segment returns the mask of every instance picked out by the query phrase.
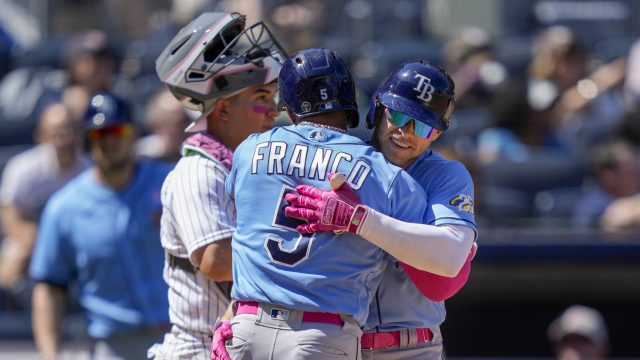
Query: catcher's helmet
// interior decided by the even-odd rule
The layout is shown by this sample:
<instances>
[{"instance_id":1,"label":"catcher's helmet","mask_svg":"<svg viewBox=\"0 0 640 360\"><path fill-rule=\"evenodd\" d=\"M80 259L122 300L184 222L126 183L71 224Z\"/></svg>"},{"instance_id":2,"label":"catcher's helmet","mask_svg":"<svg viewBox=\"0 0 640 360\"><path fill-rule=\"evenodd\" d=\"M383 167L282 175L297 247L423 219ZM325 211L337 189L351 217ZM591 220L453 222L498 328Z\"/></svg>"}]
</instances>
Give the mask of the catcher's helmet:
<instances>
[{"instance_id":1,"label":"catcher's helmet","mask_svg":"<svg viewBox=\"0 0 640 360\"><path fill-rule=\"evenodd\" d=\"M376 113L380 113L377 109L382 105L388 108L405 114L432 127L441 131L448 129L451 116L455 106L455 86L453 81L443 68L424 60L415 60L404 63L393 70L380 87L372 96L370 109L367 115L367 127L372 128L375 124Z\"/></svg>"},{"instance_id":2,"label":"catcher's helmet","mask_svg":"<svg viewBox=\"0 0 640 360\"><path fill-rule=\"evenodd\" d=\"M132 118L129 105L123 100L111 93L106 92L102 92L93 96L90 101L83 121L85 130L97 129L128 123L132 123Z\"/></svg>"},{"instance_id":3,"label":"catcher's helmet","mask_svg":"<svg viewBox=\"0 0 640 360\"><path fill-rule=\"evenodd\" d=\"M245 29L245 16L237 13L209 12L201 15L182 28L163 51L156 60L156 71L161 81L168 85L169 89L185 107L197 111L206 112L212 109L216 99L232 96L248 87L268 83L276 79L286 54L269 30L261 21Z\"/></svg>"},{"instance_id":4,"label":"catcher's helmet","mask_svg":"<svg viewBox=\"0 0 640 360\"><path fill-rule=\"evenodd\" d=\"M280 101L294 114L299 118L335 111L346 110L350 127L357 127L359 119L356 97L355 83L343 59L332 50L323 48L311 48L297 52L285 61L279 75L279 85Z\"/></svg>"}]
</instances>

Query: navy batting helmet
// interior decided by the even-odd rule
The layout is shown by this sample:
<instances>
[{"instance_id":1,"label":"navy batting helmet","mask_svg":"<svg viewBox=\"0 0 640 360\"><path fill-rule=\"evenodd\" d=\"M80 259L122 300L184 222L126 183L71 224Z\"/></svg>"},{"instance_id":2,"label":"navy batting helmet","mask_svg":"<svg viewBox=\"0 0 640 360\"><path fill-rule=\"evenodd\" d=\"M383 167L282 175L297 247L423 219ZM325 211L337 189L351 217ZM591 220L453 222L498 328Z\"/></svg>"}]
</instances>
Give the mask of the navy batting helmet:
<instances>
[{"instance_id":1,"label":"navy batting helmet","mask_svg":"<svg viewBox=\"0 0 640 360\"><path fill-rule=\"evenodd\" d=\"M370 109L367 115L367 127L372 128L375 124L376 113L380 105L407 115L440 131L448 129L452 113L455 107L455 86L453 81L443 68L424 60L415 60L404 63L390 73L379 89L372 96Z\"/></svg>"},{"instance_id":2,"label":"navy batting helmet","mask_svg":"<svg viewBox=\"0 0 640 360\"><path fill-rule=\"evenodd\" d=\"M342 110L346 110L350 127L357 127L359 119L356 97L355 83L343 59L332 50L323 48L311 48L297 52L285 61L279 75L279 85L280 99L285 106L299 118L303 118L314 115Z\"/></svg>"},{"instance_id":3,"label":"navy batting helmet","mask_svg":"<svg viewBox=\"0 0 640 360\"><path fill-rule=\"evenodd\" d=\"M132 123L132 118L129 105L123 100L113 94L106 92L95 94L91 99L84 117L84 124L85 130L98 129L123 124Z\"/></svg>"}]
</instances>

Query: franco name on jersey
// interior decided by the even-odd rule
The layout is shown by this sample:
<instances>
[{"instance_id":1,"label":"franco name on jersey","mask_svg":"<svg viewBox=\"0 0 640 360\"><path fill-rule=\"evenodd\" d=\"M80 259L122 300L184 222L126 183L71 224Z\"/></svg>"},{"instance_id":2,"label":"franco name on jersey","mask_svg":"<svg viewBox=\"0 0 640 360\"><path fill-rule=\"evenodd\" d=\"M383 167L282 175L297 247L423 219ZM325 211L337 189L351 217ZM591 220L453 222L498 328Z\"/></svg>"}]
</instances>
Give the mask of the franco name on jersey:
<instances>
[{"instance_id":1,"label":"franco name on jersey","mask_svg":"<svg viewBox=\"0 0 640 360\"><path fill-rule=\"evenodd\" d=\"M274 174L303 177L316 180L325 180L329 173L335 173L341 170L347 174L347 181L354 190L359 190L371 171L371 165L363 159L354 160L352 155L346 152L314 146L312 147L302 144L295 144L289 156L287 156L287 143L279 141L268 142L258 143L255 148L252 159L251 174L257 174L261 163L267 162L267 174Z\"/></svg>"}]
</instances>

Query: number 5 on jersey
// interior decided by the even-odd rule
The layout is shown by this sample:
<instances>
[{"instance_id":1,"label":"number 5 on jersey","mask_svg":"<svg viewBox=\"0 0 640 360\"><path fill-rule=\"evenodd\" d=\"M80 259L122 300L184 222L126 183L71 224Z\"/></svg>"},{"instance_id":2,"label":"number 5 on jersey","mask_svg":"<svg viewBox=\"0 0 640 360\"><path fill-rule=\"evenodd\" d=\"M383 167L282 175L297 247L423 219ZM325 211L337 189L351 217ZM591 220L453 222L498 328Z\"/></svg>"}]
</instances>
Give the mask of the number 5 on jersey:
<instances>
[{"instance_id":1,"label":"number 5 on jersey","mask_svg":"<svg viewBox=\"0 0 640 360\"><path fill-rule=\"evenodd\" d=\"M308 259L310 250L315 234L309 237L303 236L297 232L296 227L306 221L297 219L286 216L283 209L289 204L284 198L285 195L292 192L297 192L292 188L284 185L280 194L279 201L274 213L273 226L285 229L292 231L292 237L288 240L278 238L268 237L265 241L265 248L272 262L283 265L293 267ZM295 245L291 245L295 240Z\"/></svg>"}]
</instances>

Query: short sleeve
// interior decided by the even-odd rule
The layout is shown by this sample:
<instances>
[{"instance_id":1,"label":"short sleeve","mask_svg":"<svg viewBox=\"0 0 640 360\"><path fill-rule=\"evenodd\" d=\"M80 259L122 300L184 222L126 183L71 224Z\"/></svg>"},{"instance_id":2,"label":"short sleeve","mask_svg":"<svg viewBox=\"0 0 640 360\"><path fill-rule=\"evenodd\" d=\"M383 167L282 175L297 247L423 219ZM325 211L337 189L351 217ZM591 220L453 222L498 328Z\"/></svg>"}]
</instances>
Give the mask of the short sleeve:
<instances>
[{"instance_id":1,"label":"short sleeve","mask_svg":"<svg viewBox=\"0 0 640 360\"><path fill-rule=\"evenodd\" d=\"M475 228L474 209L474 191L472 178L466 168L461 163L455 162L448 162L446 166L438 170L441 176L433 182L429 191L428 205L428 210L426 222L433 225L453 224L470 226Z\"/></svg>"},{"instance_id":2,"label":"short sleeve","mask_svg":"<svg viewBox=\"0 0 640 360\"><path fill-rule=\"evenodd\" d=\"M71 240L66 230L66 220L73 216L63 210L59 201L55 201L55 196L46 206L41 220L34 252L31 260L29 272L30 277L37 281L47 282L58 285L64 286L72 280L75 273L75 264L72 247L70 243Z\"/></svg>"},{"instance_id":3,"label":"short sleeve","mask_svg":"<svg viewBox=\"0 0 640 360\"><path fill-rule=\"evenodd\" d=\"M179 235L190 256L199 248L216 241L231 237L235 229L236 221L234 204L225 192L225 180L229 171L219 163L198 155L183 158L171 175L171 184L167 194L162 194L166 197L163 201L171 212Z\"/></svg>"}]
</instances>

